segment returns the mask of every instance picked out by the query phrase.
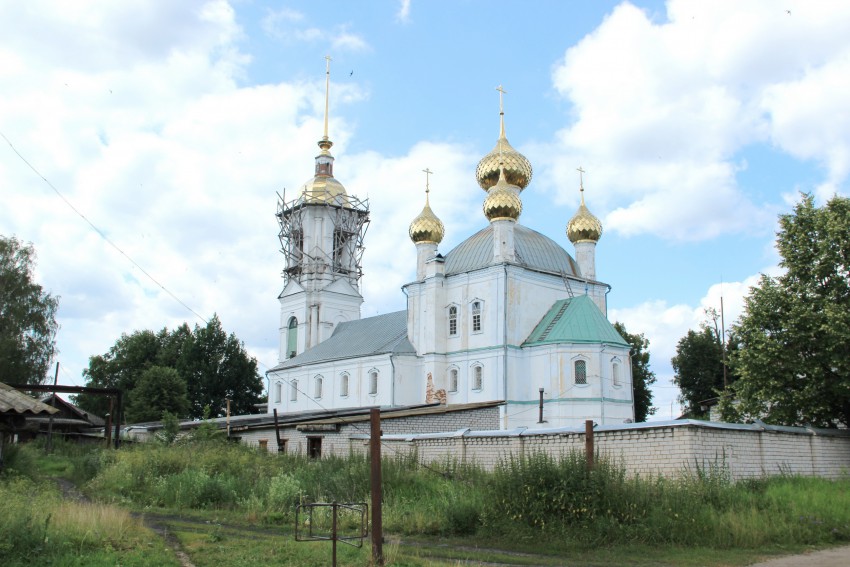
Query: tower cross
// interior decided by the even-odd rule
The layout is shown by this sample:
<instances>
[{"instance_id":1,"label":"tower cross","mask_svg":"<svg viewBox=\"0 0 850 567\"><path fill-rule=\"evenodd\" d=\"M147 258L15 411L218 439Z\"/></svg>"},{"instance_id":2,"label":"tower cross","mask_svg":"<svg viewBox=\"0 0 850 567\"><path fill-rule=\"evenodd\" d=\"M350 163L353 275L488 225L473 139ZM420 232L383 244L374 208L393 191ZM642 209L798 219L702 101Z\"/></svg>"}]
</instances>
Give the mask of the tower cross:
<instances>
[{"instance_id":1,"label":"tower cross","mask_svg":"<svg viewBox=\"0 0 850 567\"><path fill-rule=\"evenodd\" d=\"M429 192L429 176L434 173L430 170L430 169L426 167L426 169L422 170L426 175L426 199Z\"/></svg>"},{"instance_id":2,"label":"tower cross","mask_svg":"<svg viewBox=\"0 0 850 567\"><path fill-rule=\"evenodd\" d=\"M504 117L503 102L503 95L507 92L503 88L501 84L495 89L499 92L500 106L500 148L501 146L501 138L505 137Z\"/></svg>"},{"instance_id":3,"label":"tower cross","mask_svg":"<svg viewBox=\"0 0 850 567\"><path fill-rule=\"evenodd\" d=\"M580 174L580 190L583 191L583 173L586 171L580 166L577 170Z\"/></svg>"}]
</instances>

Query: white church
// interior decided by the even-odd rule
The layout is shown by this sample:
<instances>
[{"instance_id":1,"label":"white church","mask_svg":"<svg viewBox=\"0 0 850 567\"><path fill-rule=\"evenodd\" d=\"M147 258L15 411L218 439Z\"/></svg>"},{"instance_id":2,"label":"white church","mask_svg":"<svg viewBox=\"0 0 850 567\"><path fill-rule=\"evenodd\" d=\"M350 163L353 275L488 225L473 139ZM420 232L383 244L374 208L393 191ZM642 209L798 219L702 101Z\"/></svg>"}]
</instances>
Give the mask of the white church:
<instances>
[{"instance_id":1,"label":"white church","mask_svg":"<svg viewBox=\"0 0 850 567\"><path fill-rule=\"evenodd\" d=\"M521 195L532 179L532 164L507 142L503 111L500 107L500 135L493 150L479 161L475 178L486 194L482 208L487 225L446 253L439 250L445 227L429 206L427 181L424 210L410 223L411 265L416 264L416 280L403 286L408 309L362 319L360 314L363 241L369 221L368 203L348 194L334 175L328 128L326 92L324 133L313 176L292 200L281 199L277 214L285 263L281 305L279 363L269 371L268 411L281 414L378 406L395 408L438 402L450 406L480 402L502 402L500 420L502 429L578 426L590 419L601 425L632 422L634 411L629 346L607 319L607 284L596 280L595 249L603 230L600 221L585 207L583 183L581 206L565 227L567 236L575 248L575 260L559 243L519 223L522 206ZM541 397L543 401L543 420L538 413Z\"/></svg>"}]
</instances>

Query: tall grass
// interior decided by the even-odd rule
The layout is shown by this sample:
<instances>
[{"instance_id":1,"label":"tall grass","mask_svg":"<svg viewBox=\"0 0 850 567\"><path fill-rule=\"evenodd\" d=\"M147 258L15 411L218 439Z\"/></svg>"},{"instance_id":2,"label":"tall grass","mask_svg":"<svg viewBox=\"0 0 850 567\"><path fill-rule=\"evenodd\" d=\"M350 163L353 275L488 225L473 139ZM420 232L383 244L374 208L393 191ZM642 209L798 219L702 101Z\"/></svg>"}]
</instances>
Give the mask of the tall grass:
<instances>
[{"instance_id":1,"label":"tall grass","mask_svg":"<svg viewBox=\"0 0 850 567\"><path fill-rule=\"evenodd\" d=\"M634 543L732 548L748 548L779 543L808 544L850 540L850 480L835 481L790 477L733 483L722 462L690 467L677 480L658 477L628 477L619 463L601 457L590 471L581 453L574 453L555 458L541 454L505 459L491 472L447 462L438 467L422 467L413 456L383 460L384 526L390 532L402 534L475 535L494 538L535 537L586 545ZM330 457L319 460L290 455L272 455L243 446L221 442L173 446L147 445L102 453L98 460L101 469L88 486L90 493L142 506L184 509L230 510L251 520L279 524L293 522L295 505L308 502L369 502L369 460L362 456Z\"/></svg>"},{"instance_id":2,"label":"tall grass","mask_svg":"<svg viewBox=\"0 0 850 567\"><path fill-rule=\"evenodd\" d=\"M154 551L150 546L154 537L141 524L139 520L132 518L127 510L104 504L80 503L62 499L54 485L47 483L40 483L21 476L0 481L0 557L4 557L4 564L13 564L17 561L27 564L38 564L50 557L73 555L79 556L87 552L125 550L135 549L140 547Z\"/></svg>"}]
</instances>

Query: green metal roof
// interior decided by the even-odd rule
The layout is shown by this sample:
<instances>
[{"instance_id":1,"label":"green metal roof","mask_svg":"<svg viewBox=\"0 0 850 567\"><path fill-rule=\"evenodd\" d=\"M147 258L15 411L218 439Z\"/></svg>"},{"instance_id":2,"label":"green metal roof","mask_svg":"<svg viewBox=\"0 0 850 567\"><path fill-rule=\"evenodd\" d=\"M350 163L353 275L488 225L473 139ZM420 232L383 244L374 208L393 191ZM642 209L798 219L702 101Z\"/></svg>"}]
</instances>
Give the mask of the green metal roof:
<instances>
[{"instance_id":1,"label":"green metal roof","mask_svg":"<svg viewBox=\"0 0 850 567\"><path fill-rule=\"evenodd\" d=\"M589 296L578 296L573 298L556 301L531 333L522 346L530 346L546 344L569 343L600 343L620 345L628 347L629 345L619 334Z\"/></svg>"}]
</instances>

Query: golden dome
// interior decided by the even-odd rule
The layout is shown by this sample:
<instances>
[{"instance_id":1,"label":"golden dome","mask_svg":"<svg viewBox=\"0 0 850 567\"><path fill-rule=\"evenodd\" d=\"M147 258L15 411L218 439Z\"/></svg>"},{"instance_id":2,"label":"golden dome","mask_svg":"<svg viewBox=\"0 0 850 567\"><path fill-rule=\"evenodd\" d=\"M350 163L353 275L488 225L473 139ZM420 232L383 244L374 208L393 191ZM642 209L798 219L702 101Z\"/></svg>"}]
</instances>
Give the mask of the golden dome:
<instances>
[{"instance_id":1,"label":"golden dome","mask_svg":"<svg viewBox=\"0 0 850 567\"><path fill-rule=\"evenodd\" d=\"M411 223L409 229L409 236L414 243L428 243L439 244L442 240L445 234L445 229L443 224L430 208L428 195L429 189L426 181L426 203L422 211ZM432 172L428 171L429 175Z\"/></svg>"},{"instance_id":2,"label":"golden dome","mask_svg":"<svg viewBox=\"0 0 850 567\"><path fill-rule=\"evenodd\" d=\"M505 175L508 183L515 186L521 191L528 185L532 177L532 167L528 159L512 147L503 133L493 150L481 159L476 169L476 179L482 189L487 190L494 186L499 178L500 164L504 163Z\"/></svg>"},{"instance_id":3,"label":"golden dome","mask_svg":"<svg viewBox=\"0 0 850 567\"><path fill-rule=\"evenodd\" d=\"M520 189L515 185L509 183L506 178L505 168L501 168L498 181L489 191L483 205L483 211L488 220L492 221L499 220L518 220L522 210L522 204L519 194Z\"/></svg>"},{"instance_id":4,"label":"golden dome","mask_svg":"<svg viewBox=\"0 0 850 567\"><path fill-rule=\"evenodd\" d=\"M601 237L603 229L600 221L587 208L584 201L584 190L582 185L581 190L581 203L579 208L575 215L568 221L566 232L569 240L574 244L581 242L598 242Z\"/></svg>"},{"instance_id":5,"label":"golden dome","mask_svg":"<svg viewBox=\"0 0 850 567\"><path fill-rule=\"evenodd\" d=\"M344 205L348 203L347 193L343 185L333 177L324 175L317 175L306 182L302 188L302 196L303 202L313 204L322 204L326 203L331 204Z\"/></svg>"}]
</instances>

